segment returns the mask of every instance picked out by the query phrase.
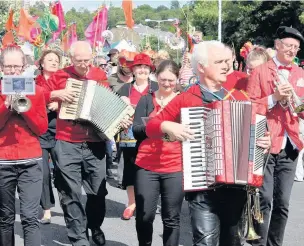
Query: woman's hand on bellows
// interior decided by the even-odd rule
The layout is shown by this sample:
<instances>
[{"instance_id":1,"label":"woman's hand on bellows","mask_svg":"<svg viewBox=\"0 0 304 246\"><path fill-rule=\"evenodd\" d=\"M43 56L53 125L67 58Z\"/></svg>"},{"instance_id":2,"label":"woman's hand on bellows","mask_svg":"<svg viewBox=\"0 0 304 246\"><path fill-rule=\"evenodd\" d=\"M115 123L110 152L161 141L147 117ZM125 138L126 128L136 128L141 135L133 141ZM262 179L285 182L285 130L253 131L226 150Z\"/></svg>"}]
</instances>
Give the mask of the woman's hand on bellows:
<instances>
[{"instance_id":1,"label":"woman's hand on bellows","mask_svg":"<svg viewBox=\"0 0 304 246\"><path fill-rule=\"evenodd\" d=\"M261 148L265 149L264 152L265 154L271 147L271 141L270 132L266 132L264 136L265 137L259 137L261 138L257 139L257 143L256 141L257 146L261 147Z\"/></svg>"},{"instance_id":2,"label":"woman's hand on bellows","mask_svg":"<svg viewBox=\"0 0 304 246\"><path fill-rule=\"evenodd\" d=\"M161 124L161 126L162 132L167 134L169 137L170 141L180 141L193 140L194 138L194 134L193 132L188 126L180 124L175 122L166 121Z\"/></svg>"}]
</instances>

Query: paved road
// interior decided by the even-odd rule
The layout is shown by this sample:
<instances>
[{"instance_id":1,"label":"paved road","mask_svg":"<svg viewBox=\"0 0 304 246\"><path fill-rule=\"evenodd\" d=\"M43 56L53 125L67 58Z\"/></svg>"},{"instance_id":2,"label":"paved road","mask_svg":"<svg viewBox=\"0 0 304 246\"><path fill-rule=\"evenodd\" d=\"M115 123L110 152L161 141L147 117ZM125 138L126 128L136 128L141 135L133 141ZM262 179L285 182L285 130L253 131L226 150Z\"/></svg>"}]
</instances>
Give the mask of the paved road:
<instances>
[{"instance_id":1,"label":"paved road","mask_svg":"<svg viewBox=\"0 0 304 246\"><path fill-rule=\"evenodd\" d=\"M107 246L137 246L135 226L135 220L134 216L130 221L124 221L120 219L120 217L125 207L126 197L125 191L115 188L113 181L108 187L109 194L107 197L107 209L106 218L103 227L107 241ZM284 246L304 246L304 183L300 183L296 182L294 185L291 202L290 211L290 217L285 236ZM63 218L61 209L58 202L57 191L56 194L56 206L53 210L52 224L48 225L42 226L42 245L47 246L70 245L66 234L65 225ZM183 206L182 214L180 246L191 246L191 230L189 224L188 212L186 201ZM160 215L157 215L154 224L153 246L162 246L162 224ZM22 232L19 215L18 214L16 225L16 246L23 246Z\"/></svg>"}]
</instances>

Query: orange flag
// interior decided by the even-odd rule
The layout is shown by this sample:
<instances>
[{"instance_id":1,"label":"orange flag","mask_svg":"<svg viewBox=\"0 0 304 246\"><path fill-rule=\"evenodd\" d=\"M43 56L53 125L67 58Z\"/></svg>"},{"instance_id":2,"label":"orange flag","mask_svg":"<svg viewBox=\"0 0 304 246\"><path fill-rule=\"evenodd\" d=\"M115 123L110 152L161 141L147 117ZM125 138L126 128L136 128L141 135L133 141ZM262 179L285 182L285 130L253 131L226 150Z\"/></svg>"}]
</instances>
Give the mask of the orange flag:
<instances>
[{"instance_id":1,"label":"orange flag","mask_svg":"<svg viewBox=\"0 0 304 246\"><path fill-rule=\"evenodd\" d=\"M31 34L31 29L32 29L35 23L35 20L27 13L25 9L21 8L20 12L19 25L17 35L22 37L28 41L32 42L34 41L31 37L30 32Z\"/></svg>"},{"instance_id":2,"label":"orange flag","mask_svg":"<svg viewBox=\"0 0 304 246\"><path fill-rule=\"evenodd\" d=\"M15 43L14 40L14 36L12 32L12 30L9 31L3 36L2 41L2 46L7 46L7 45Z\"/></svg>"},{"instance_id":3,"label":"orange flag","mask_svg":"<svg viewBox=\"0 0 304 246\"><path fill-rule=\"evenodd\" d=\"M133 4L132 0L123 0L122 5L123 11L124 9L125 20L127 27L130 27L128 28L133 29L134 23L134 21L132 15Z\"/></svg>"},{"instance_id":4,"label":"orange flag","mask_svg":"<svg viewBox=\"0 0 304 246\"><path fill-rule=\"evenodd\" d=\"M5 27L6 31L14 30L15 28L13 21L13 13L14 15L13 9L10 9L10 10L7 22L6 21Z\"/></svg>"}]
</instances>

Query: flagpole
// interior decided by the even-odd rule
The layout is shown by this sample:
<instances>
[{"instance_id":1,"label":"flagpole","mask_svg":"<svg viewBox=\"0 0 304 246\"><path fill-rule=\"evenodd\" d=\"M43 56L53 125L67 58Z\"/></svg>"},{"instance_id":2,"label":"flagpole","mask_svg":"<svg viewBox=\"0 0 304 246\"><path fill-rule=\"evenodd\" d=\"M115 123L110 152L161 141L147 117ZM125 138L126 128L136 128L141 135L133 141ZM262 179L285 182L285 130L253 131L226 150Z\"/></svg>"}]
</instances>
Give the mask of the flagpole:
<instances>
[{"instance_id":1,"label":"flagpole","mask_svg":"<svg viewBox=\"0 0 304 246\"><path fill-rule=\"evenodd\" d=\"M100 8L98 8L97 19L97 24L96 25L94 38L93 47L92 46L93 50L93 54L95 55L95 50L94 49L96 41L97 35L97 30L98 26L99 22L98 24L99 20Z\"/></svg>"},{"instance_id":2,"label":"flagpole","mask_svg":"<svg viewBox=\"0 0 304 246\"><path fill-rule=\"evenodd\" d=\"M222 39L222 33L221 35L222 31L222 0L218 0L218 39L221 43Z\"/></svg>"}]
</instances>

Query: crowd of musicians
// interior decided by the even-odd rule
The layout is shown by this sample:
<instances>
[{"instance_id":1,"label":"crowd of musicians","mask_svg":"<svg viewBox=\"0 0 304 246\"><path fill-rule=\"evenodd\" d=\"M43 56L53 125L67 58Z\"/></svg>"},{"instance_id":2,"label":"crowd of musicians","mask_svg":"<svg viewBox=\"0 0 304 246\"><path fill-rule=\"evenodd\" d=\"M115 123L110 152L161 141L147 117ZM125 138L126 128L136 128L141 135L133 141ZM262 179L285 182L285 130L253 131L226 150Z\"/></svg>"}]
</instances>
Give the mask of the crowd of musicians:
<instances>
[{"instance_id":1,"label":"crowd of musicians","mask_svg":"<svg viewBox=\"0 0 304 246\"><path fill-rule=\"evenodd\" d=\"M72 103L78 95L72 90L66 89L67 79L72 78L83 81L94 80L116 92L126 103L135 107L135 116L121 122L122 131L115 137L118 158L124 162L122 186L127 192L127 206L122 215L122 219L127 220L136 215L137 245L144 246L152 245L153 225L160 196L163 227L163 246L179 246L181 209L184 199L188 202L194 246L242 246L246 239L240 233L247 196L246 190L227 186L203 191L183 192L183 181L182 142L193 138L194 132L187 126L180 123L181 109L206 105L214 101L226 100L253 101L259 105L261 114L266 114L268 129L264 136L257 140L257 145L265 150L264 184L260 188L260 206L265 223L255 223L254 228L260 238L247 242L255 246L283 246L284 233L288 218L289 204L299 152L303 149L303 142L299 134L300 122L304 114L292 112L293 94L304 97L304 70L292 63L304 41L304 37L295 29L283 26L278 28L274 42L275 53L271 56L264 47L255 47L247 56L246 73L234 70L235 53L230 47L218 41L198 41L192 53L184 54L182 69L164 53L153 59L146 53L140 53L130 58L112 48L107 57L93 57L92 47L86 41L76 41L70 48L70 65L60 68L62 58L56 50L46 50L38 61L38 73L36 77L36 94L27 96L32 104L28 111L19 113L12 108L14 97L0 94L0 246L14 246L15 198L16 187L19 196L21 221L25 246L41 246L40 226L51 223L51 210L55 202L52 186L51 161L54 179L65 221L68 238L73 246L90 246L90 234L95 245L105 245L106 240L102 227L106 212L106 180L114 178L111 172L112 154L112 142L101 141L91 124L60 119L58 115L62 102ZM1 49L0 62L2 75L22 75L27 67L25 54L18 45L10 45ZM87 196L87 202L83 205L82 186ZM44 211L43 218L38 218L40 205Z\"/></svg>"}]
</instances>

